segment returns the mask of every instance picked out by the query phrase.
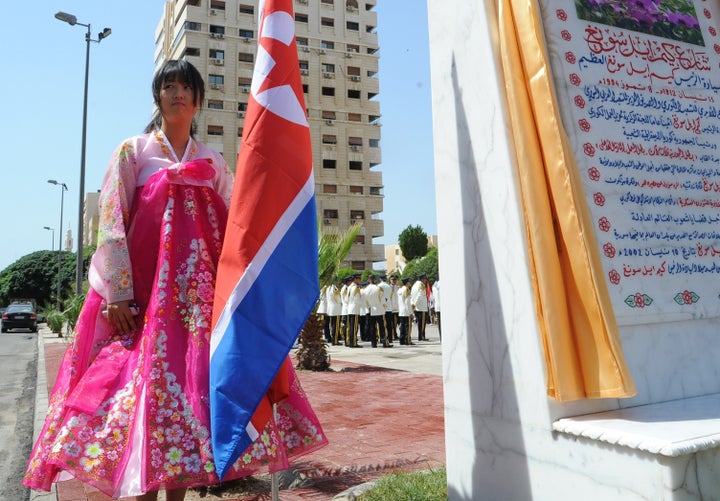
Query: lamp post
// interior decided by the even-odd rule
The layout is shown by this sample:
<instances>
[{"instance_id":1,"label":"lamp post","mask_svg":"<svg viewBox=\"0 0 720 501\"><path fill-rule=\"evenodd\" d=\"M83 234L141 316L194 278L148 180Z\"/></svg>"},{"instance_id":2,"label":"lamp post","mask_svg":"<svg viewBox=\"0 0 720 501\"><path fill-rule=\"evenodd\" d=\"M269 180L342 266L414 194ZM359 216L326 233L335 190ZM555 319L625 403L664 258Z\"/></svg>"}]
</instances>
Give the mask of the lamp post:
<instances>
[{"instance_id":1,"label":"lamp post","mask_svg":"<svg viewBox=\"0 0 720 501\"><path fill-rule=\"evenodd\" d=\"M81 150L81 158L79 192L78 223L77 248L76 283L76 294L80 295L82 292L82 284L84 272L83 259L84 192L86 149L87 115L90 42L98 43L111 34L111 29L106 27L102 32L98 33L98 39L92 39L91 34L91 25L78 22L76 16L63 12L56 12L55 18L71 25L79 25L87 28L85 39L86 41L86 54L83 109L82 139Z\"/></svg>"},{"instance_id":2,"label":"lamp post","mask_svg":"<svg viewBox=\"0 0 720 501\"><path fill-rule=\"evenodd\" d=\"M51 241L51 252L54 251L54 247L55 229L48 226L44 226L43 229L48 230L52 232Z\"/></svg>"},{"instance_id":3,"label":"lamp post","mask_svg":"<svg viewBox=\"0 0 720 501\"><path fill-rule=\"evenodd\" d=\"M60 223L59 229L58 252L58 263L57 286L57 310L61 311L61 276L62 236L63 213L64 207L64 192L68 190L66 184L53 179L46 181L50 184L60 186L61 190L61 200Z\"/></svg>"}]
</instances>

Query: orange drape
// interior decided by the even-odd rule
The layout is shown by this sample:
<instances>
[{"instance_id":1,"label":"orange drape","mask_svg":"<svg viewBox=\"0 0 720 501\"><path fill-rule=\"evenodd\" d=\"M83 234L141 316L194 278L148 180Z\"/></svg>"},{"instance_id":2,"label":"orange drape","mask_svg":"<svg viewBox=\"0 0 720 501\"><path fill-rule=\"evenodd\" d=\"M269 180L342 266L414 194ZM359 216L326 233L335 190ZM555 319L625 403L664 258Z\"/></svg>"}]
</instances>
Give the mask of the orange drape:
<instances>
[{"instance_id":1,"label":"orange drape","mask_svg":"<svg viewBox=\"0 0 720 501\"><path fill-rule=\"evenodd\" d=\"M550 396L561 401L586 398L630 397L636 391L625 363L618 331L604 279L597 246L575 161L560 119L541 26L534 0L499 0L499 44L526 225L529 242L529 256L547 368L547 391Z\"/></svg>"}]
</instances>

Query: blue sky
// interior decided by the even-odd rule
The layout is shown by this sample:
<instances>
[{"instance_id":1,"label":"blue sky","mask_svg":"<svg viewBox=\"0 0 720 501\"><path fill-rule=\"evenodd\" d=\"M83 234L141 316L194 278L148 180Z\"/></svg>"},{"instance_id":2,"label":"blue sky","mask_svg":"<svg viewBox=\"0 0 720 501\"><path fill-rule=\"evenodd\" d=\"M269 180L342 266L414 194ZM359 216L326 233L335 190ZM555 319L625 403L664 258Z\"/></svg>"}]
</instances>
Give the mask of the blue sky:
<instances>
[{"instance_id":1,"label":"blue sky","mask_svg":"<svg viewBox=\"0 0 720 501\"><path fill-rule=\"evenodd\" d=\"M99 44L91 44L85 191L97 191L110 155L120 141L141 131L150 119L152 108L150 85L152 79L155 29L163 11L164 2L156 0L41 0L34 2L5 2L3 11L6 21L0 33L0 44L7 48L8 57L0 79L0 91L5 99L0 141L3 159L0 204L1 222L0 271L28 253L51 248L51 233L42 227L54 227L56 250L60 223L60 188L47 183L50 178L67 184L69 191L65 194L63 233L70 227L77 234L86 28L67 24L53 18L56 11L73 13L81 23L92 25L93 39L107 25L113 33ZM382 117L382 170L385 189L384 210L385 236L374 243L392 244L407 225L420 225L430 235L436 234L429 64L426 4L417 0L378 0L378 32L380 48L380 102Z\"/></svg>"}]
</instances>

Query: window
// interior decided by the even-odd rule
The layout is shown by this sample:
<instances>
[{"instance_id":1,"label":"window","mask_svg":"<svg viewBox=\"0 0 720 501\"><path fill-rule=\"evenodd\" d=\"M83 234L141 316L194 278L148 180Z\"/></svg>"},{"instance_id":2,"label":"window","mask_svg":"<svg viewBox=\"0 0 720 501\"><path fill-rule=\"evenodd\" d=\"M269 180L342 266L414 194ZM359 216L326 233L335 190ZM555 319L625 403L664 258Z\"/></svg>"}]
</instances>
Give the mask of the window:
<instances>
[{"instance_id":1,"label":"window","mask_svg":"<svg viewBox=\"0 0 720 501\"><path fill-rule=\"evenodd\" d=\"M351 21L347 21L346 24L347 29L350 30L355 31L359 31L359 23L357 22Z\"/></svg>"},{"instance_id":2,"label":"window","mask_svg":"<svg viewBox=\"0 0 720 501\"><path fill-rule=\"evenodd\" d=\"M352 170L362 170L362 161L349 161L349 169Z\"/></svg>"},{"instance_id":3,"label":"window","mask_svg":"<svg viewBox=\"0 0 720 501\"><path fill-rule=\"evenodd\" d=\"M349 193L352 194L358 194L362 195L364 193L364 189L363 186L356 186L353 185L349 186Z\"/></svg>"},{"instance_id":4,"label":"window","mask_svg":"<svg viewBox=\"0 0 720 501\"><path fill-rule=\"evenodd\" d=\"M323 212L323 217L329 219L338 219L338 210L334 209L324 209Z\"/></svg>"},{"instance_id":5,"label":"window","mask_svg":"<svg viewBox=\"0 0 720 501\"><path fill-rule=\"evenodd\" d=\"M187 30L196 31L201 31L201 23L186 21L185 25L185 29Z\"/></svg>"},{"instance_id":6,"label":"window","mask_svg":"<svg viewBox=\"0 0 720 501\"><path fill-rule=\"evenodd\" d=\"M325 110L323 110L321 115L323 119L329 119L333 120L336 119L336 115L335 111Z\"/></svg>"},{"instance_id":7,"label":"window","mask_svg":"<svg viewBox=\"0 0 720 501\"><path fill-rule=\"evenodd\" d=\"M211 58L220 59L224 59L224 50L210 49L209 52L209 57Z\"/></svg>"},{"instance_id":8,"label":"window","mask_svg":"<svg viewBox=\"0 0 720 501\"><path fill-rule=\"evenodd\" d=\"M303 92L305 94L307 94L309 92L309 88L308 84L302 84Z\"/></svg>"},{"instance_id":9,"label":"window","mask_svg":"<svg viewBox=\"0 0 720 501\"><path fill-rule=\"evenodd\" d=\"M328 5L332 5L334 4L334 0L321 0L321 3L324 4Z\"/></svg>"},{"instance_id":10,"label":"window","mask_svg":"<svg viewBox=\"0 0 720 501\"><path fill-rule=\"evenodd\" d=\"M195 6L200 6L200 0L188 0L188 5Z\"/></svg>"},{"instance_id":11,"label":"window","mask_svg":"<svg viewBox=\"0 0 720 501\"><path fill-rule=\"evenodd\" d=\"M323 193L334 194L338 193L337 192L337 185L331 184L324 184L323 187Z\"/></svg>"},{"instance_id":12,"label":"window","mask_svg":"<svg viewBox=\"0 0 720 501\"><path fill-rule=\"evenodd\" d=\"M333 27L334 25L334 19L332 18L326 17L322 17L321 20L321 25L324 26L329 27Z\"/></svg>"},{"instance_id":13,"label":"window","mask_svg":"<svg viewBox=\"0 0 720 501\"><path fill-rule=\"evenodd\" d=\"M309 65L307 60L299 60L299 66L301 70L307 70L309 69Z\"/></svg>"},{"instance_id":14,"label":"window","mask_svg":"<svg viewBox=\"0 0 720 501\"><path fill-rule=\"evenodd\" d=\"M240 62L244 62L253 63L254 61L254 56L252 53L248 53L240 52L238 55L238 61Z\"/></svg>"},{"instance_id":15,"label":"window","mask_svg":"<svg viewBox=\"0 0 720 501\"><path fill-rule=\"evenodd\" d=\"M355 239L355 243L360 244L365 244L365 235L357 235Z\"/></svg>"},{"instance_id":16,"label":"window","mask_svg":"<svg viewBox=\"0 0 720 501\"><path fill-rule=\"evenodd\" d=\"M348 113L348 121L359 122L363 121L362 120L362 115L357 113Z\"/></svg>"},{"instance_id":17,"label":"window","mask_svg":"<svg viewBox=\"0 0 720 501\"><path fill-rule=\"evenodd\" d=\"M222 126L212 125L208 125L207 128L207 135L210 136L222 136L223 134L223 128Z\"/></svg>"},{"instance_id":18,"label":"window","mask_svg":"<svg viewBox=\"0 0 720 501\"><path fill-rule=\"evenodd\" d=\"M249 93L251 88L251 78L243 77L239 77L238 79L238 83L239 89L242 93Z\"/></svg>"},{"instance_id":19,"label":"window","mask_svg":"<svg viewBox=\"0 0 720 501\"><path fill-rule=\"evenodd\" d=\"M241 127L239 127L237 131L237 135L238 137L242 137L243 132L243 128Z\"/></svg>"},{"instance_id":20,"label":"window","mask_svg":"<svg viewBox=\"0 0 720 501\"><path fill-rule=\"evenodd\" d=\"M325 96L335 96L335 88L333 87L327 87L323 86L322 89L322 95Z\"/></svg>"},{"instance_id":21,"label":"window","mask_svg":"<svg viewBox=\"0 0 720 501\"><path fill-rule=\"evenodd\" d=\"M374 92L368 92L367 94L367 98L368 100L372 100L374 97L378 95L378 93Z\"/></svg>"},{"instance_id":22,"label":"window","mask_svg":"<svg viewBox=\"0 0 720 501\"><path fill-rule=\"evenodd\" d=\"M297 22L308 23L308 16L307 14L297 13L295 15L295 21Z\"/></svg>"},{"instance_id":23,"label":"window","mask_svg":"<svg viewBox=\"0 0 720 501\"><path fill-rule=\"evenodd\" d=\"M351 44L347 44L347 47L346 45L347 52L350 52L359 53L360 49L359 45Z\"/></svg>"},{"instance_id":24,"label":"window","mask_svg":"<svg viewBox=\"0 0 720 501\"><path fill-rule=\"evenodd\" d=\"M362 146L363 142L362 141L362 137L356 137L350 136L352 137L348 137L348 145L353 146Z\"/></svg>"},{"instance_id":25,"label":"window","mask_svg":"<svg viewBox=\"0 0 720 501\"><path fill-rule=\"evenodd\" d=\"M250 15L254 14L254 5L240 4L239 7L239 12L243 14L250 14Z\"/></svg>"},{"instance_id":26,"label":"window","mask_svg":"<svg viewBox=\"0 0 720 501\"><path fill-rule=\"evenodd\" d=\"M337 137L334 135L327 134L323 134L322 137L322 143L325 144L333 144L333 145L337 143Z\"/></svg>"},{"instance_id":27,"label":"window","mask_svg":"<svg viewBox=\"0 0 720 501\"><path fill-rule=\"evenodd\" d=\"M348 75L353 76L360 76L360 71L361 71L360 67L347 66L346 70Z\"/></svg>"},{"instance_id":28,"label":"window","mask_svg":"<svg viewBox=\"0 0 720 501\"><path fill-rule=\"evenodd\" d=\"M225 27L223 26L214 25L210 25L209 31L211 34L220 35L224 35L225 33Z\"/></svg>"},{"instance_id":29,"label":"window","mask_svg":"<svg viewBox=\"0 0 720 501\"><path fill-rule=\"evenodd\" d=\"M218 88L223 86L224 84L224 75L210 74L208 78L208 84L209 82L211 88Z\"/></svg>"},{"instance_id":30,"label":"window","mask_svg":"<svg viewBox=\"0 0 720 501\"><path fill-rule=\"evenodd\" d=\"M333 64L323 63L322 66L322 71L325 73L330 73L334 74L335 72L335 65Z\"/></svg>"},{"instance_id":31,"label":"window","mask_svg":"<svg viewBox=\"0 0 720 501\"><path fill-rule=\"evenodd\" d=\"M245 102L238 102L237 110L241 112L243 112L247 111L247 103Z\"/></svg>"},{"instance_id":32,"label":"window","mask_svg":"<svg viewBox=\"0 0 720 501\"><path fill-rule=\"evenodd\" d=\"M357 0L347 0L346 3L346 7L353 7L356 9L358 8L358 4Z\"/></svg>"},{"instance_id":33,"label":"window","mask_svg":"<svg viewBox=\"0 0 720 501\"><path fill-rule=\"evenodd\" d=\"M208 103L208 109L222 110L223 108L223 101L221 100L215 100L209 99L207 103Z\"/></svg>"},{"instance_id":34,"label":"window","mask_svg":"<svg viewBox=\"0 0 720 501\"><path fill-rule=\"evenodd\" d=\"M335 48L334 42L333 41L321 40L321 48L324 49L331 49L331 50Z\"/></svg>"},{"instance_id":35,"label":"window","mask_svg":"<svg viewBox=\"0 0 720 501\"><path fill-rule=\"evenodd\" d=\"M353 219L357 220L361 220L365 218L363 210L351 210L350 213L350 218Z\"/></svg>"},{"instance_id":36,"label":"window","mask_svg":"<svg viewBox=\"0 0 720 501\"><path fill-rule=\"evenodd\" d=\"M371 139L373 138L369 139L369 146L372 147L379 147L379 139Z\"/></svg>"},{"instance_id":37,"label":"window","mask_svg":"<svg viewBox=\"0 0 720 501\"><path fill-rule=\"evenodd\" d=\"M254 32L253 30L243 29L239 29L238 33L240 38L246 38L251 39L249 38L254 38Z\"/></svg>"},{"instance_id":38,"label":"window","mask_svg":"<svg viewBox=\"0 0 720 501\"><path fill-rule=\"evenodd\" d=\"M370 187L369 191L370 193L370 195L382 195L382 188L380 187Z\"/></svg>"},{"instance_id":39,"label":"window","mask_svg":"<svg viewBox=\"0 0 720 501\"><path fill-rule=\"evenodd\" d=\"M200 49L196 48L187 47L184 52L182 57L189 56L200 56Z\"/></svg>"},{"instance_id":40,"label":"window","mask_svg":"<svg viewBox=\"0 0 720 501\"><path fill-rule=\"evenodd\" d=\"M332 159L323 159L323 168L328 169L336 169L336 160Z\"/></svg>"},{"instance_id":41,"label":"window","mask_svg":"<svg viewBox=\"0 0 720 501\"><path fill-rule=\"evenodd\" d=\"M210 3L210 8L212 9L221 10L225 11L225 1L221 0L211 0Z\"/></svg>"},{"instance_id":42,"label":"window","mask_svg":"<svg viewBox=\"0 0 720 501\"><path fill-rule=\"evenodd\" d=\"M296 37L296 44L299 46L307 47L308 45L308 39L304 37Z\"/></svg>"},{"instance_id":43,"label":"window","mask_svg":"<svg viewBox=\"0 0 720 501\"><path fill-rule=\"evenodd\" d=\"M347 97L351 99L360 99L361 95L360 90L349 89L347 92Z\"/></svg>"},{"instance_id":44,"label":"window","mask_svg":"<svg viewBox=\"0 0 720 501\"><path fill-rule=\"evenodd\" d=\"M353 260L355 261L351 261L351 267L355 270L364 270L365 268L365 261L357 261Z\"/></svg>"},{"instance_id":45,"label":"window","mask_svg":"<svg viewBox=\"0 0 720 501\"><path fill-rule=\"evenodd\" d=\"M371 25L366 25L366 32L369 33L375 33L375 31L376 27Z\"/></svg>"}]
</instances>

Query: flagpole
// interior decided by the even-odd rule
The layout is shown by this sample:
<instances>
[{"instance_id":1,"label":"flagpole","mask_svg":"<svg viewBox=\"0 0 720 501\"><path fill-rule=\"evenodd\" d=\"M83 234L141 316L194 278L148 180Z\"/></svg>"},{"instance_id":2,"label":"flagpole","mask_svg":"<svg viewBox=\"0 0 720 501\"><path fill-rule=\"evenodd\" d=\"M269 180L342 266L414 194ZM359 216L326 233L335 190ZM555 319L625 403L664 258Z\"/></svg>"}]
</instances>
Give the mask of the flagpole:
<instances>
[{"instance_id":1,"label":"flagpole","mask_svg":"<svg viewBox=\"0 0 720 501\"><path fill-rule=\"evenodd\" d=\"M279 501L279 480L277 471L276 472L271 473L271 501ZM273 420L277 423L277 404L273 403Z\"/></svg>"}]
</instances>

